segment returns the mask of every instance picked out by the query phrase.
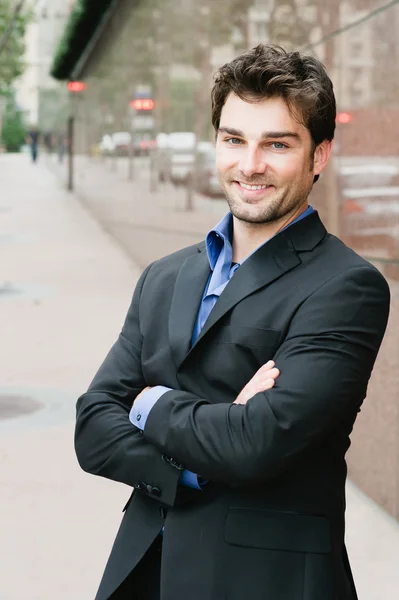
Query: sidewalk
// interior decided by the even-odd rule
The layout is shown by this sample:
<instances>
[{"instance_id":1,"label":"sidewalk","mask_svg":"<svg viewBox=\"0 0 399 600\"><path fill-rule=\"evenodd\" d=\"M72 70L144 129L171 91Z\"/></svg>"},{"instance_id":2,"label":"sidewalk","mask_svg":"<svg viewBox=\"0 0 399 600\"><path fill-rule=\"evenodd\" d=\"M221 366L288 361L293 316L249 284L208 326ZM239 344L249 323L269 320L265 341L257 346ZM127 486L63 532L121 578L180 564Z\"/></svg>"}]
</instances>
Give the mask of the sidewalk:
<instances>
[{"instance_id":1,"label":"sidewalk","mask_svg":"<svg viewBox=\"0 0 399 600\"><path fill-rule=\"evenodd\" d=\"M128 487L86 475L78 468L73 449L73 423L76 398L85 389L118 334L129 304L138 272L120 249L102 230L75 198L62 190L57 180L41 161L33 167L27 157L2 155L0 159L0 247L1 255L0 332L0 405L5 396L13 394L44 403L43 410L16 419L0 420L0 600L92 600L121 518L121 510L129 494Z\"/></svg>"},{"instance_id":2,"label":"sidewalk","mask_svg":"<svg viewBox=\"0 0 399 600\"><path fill-rule=\"evenodd\" d=\"M129 493L125 486L87 475L78 468L73 450L74 407L77 396L85 389L118 333L127 310L139 271L129 256L93 219L91 205L84 205L61 188L59 180L49 169L43 158L33 167L27 157L2 155L0 159L0 249L1 253L0 298L0 329L2 336L0 347L0 479L1 494L0 527L0 600L92 600L121 517L121 510ZM348 487L347 542L360 600L392 600L399 592L399 525L350 483ZM14 419L1 419L5 396L20 396L22 408L35 401L42 404L42 409ZM205 224L200 212L190 220L189 237ZM143 245L154 246L161 254L162 238L155 242L146 235L142 239ZM225 209L223 204L215 200L213 216L215 223ZM134 205L139 215L140 184L136 184ZM175 213L175 232L180 228L179 213ZM128 207L128 198L117 197L116 201ZM105 188L101 191L104 197L113 191ZM117 225L123 229L123 218Z\"/></svg>"},{"instance_id":3,"label":"sidewalk","mask_svg":"<svg viewBox=\"0 0 399 600\"><path fill-rule=\"evenodd\" d=\"M134 182L128 180L128 158L91 158L81 155L74 157L74 173L75 187L81 200L106 230L112 234L141 268L149 263L184 246L196 243L204 238L207 231L215 225L227 212L225 199L210 199L195 193L193 199L195 210L190 212L185 210L186 189L168 184L159 184L155 192L150 192L149 158L135 158L134 163ZM55 157L44 156L43 159L51 170L55 173L66 188L67 166L66 160L61 166Z\"/></svg>"}]
</instances>

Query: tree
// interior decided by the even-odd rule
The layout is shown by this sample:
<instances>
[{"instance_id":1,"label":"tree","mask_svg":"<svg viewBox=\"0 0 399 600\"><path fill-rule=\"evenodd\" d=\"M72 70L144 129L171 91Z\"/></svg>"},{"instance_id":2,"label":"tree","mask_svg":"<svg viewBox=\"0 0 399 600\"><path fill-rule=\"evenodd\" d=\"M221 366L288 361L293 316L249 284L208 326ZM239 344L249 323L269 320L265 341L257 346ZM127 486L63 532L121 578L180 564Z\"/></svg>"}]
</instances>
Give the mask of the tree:
<instances>
[{"instance_id":1,"label":"tree","mask_svg":"<svg viewBox=\"0 0 399 600\"><path fill-rule=\"evenodd\" d=\"M19 152L21 147L24 143L26 135L26 129L23 120L22 114L15 102L13 95L10 95L7 102L2 125L1 138L2 143L8 152Z\"/></svg>"},{"instance_id":2,"label":"tree","mask_svg":"<svg viewBox=\"0 0 399 600\"><path fill-rule=\"evenodd\" d=\"M4 94L10 87L13 81L20 76L23 72L24 67L23 62L25 29L30 16L30 12L22 8L23 4L19 2L21 9L16 12L17 5L10 0L0 0L0 94Z\"/></svg>"}]
</instances>

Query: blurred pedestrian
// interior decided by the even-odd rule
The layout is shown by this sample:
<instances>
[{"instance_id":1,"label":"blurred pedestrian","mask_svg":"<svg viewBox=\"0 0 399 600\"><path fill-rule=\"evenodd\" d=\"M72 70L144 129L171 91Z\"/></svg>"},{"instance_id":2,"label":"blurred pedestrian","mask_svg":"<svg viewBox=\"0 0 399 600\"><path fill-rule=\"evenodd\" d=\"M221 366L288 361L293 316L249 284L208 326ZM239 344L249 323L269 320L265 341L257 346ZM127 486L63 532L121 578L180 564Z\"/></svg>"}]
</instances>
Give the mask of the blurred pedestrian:
<instances>
[{"instance_id":1,"label":"blurred pedestrian","mask_svg":"<svg viewBox=\"0 0 399 600\"><path fill-rule=\"evenodd\" d=\"M327 232L316 211L308 204L308 195L329 160L335 127L336 107L332 83L317 58L262 44L220 68L212 92L212 121L216 133L217 169L230 211L203 241L148 265L138 283L121 333L87 391L78 401L75 446L80 465L87 471L134 487L95 599L100 600L266 600L355 600L356 593L344 541L346 454L353 425L366 393L368 381L386 328L389 306L389 287L379 271Z\"/></svg>"},{"instance_id":2,"label":"blurred pedestrian","mask_svg":"<svg viewBox=\"0 0 399 600\"><path fill-rule=\"evenodd\" d=\"M40 134L36 126L32 126L28 132L27 138L27 142L30 147L32 161L34 164L37 160L38 156L38 148L40 136Z\"/></svg>"},{"instance_id":3,"label":"blurred pedestrian","mask_svg":"<svg viewBox=\"0 0 399 600\"><path fill-rule=\"evenodd\" d=\"M51 131L47 131L44 135L43 139L45 148L46 148L47 153L51 155L53 150L53 135Z\"/></svg>"}]
</instances>

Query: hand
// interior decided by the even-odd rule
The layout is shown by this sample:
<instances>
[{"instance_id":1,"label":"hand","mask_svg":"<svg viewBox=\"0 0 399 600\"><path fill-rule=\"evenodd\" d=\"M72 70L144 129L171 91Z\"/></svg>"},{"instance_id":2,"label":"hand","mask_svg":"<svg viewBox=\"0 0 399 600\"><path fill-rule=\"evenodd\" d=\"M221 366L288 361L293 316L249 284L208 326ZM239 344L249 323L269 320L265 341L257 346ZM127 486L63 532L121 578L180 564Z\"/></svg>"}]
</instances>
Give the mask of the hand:
<instances>
[{"instance_id":1,"label":"hand","mask_svg":"<svg viewBox=\"0 0 399 600\"><path fill-rule=\"evenodd\" d=\"M148 386L142 390L135 398L133 402L133 405L135 401L139 398L146 392L152 389L152 387Z\"/></svg>"},{"instance_id":2,"label":"hand","mask_svg":"<svg viewBox=\"0 0 399 600\"><path fill-rule=\"evenodd\" d=\"M280 373L280 371L275 367L275 363L273 361L269 361L260 368L246 385L233 403L236 404L241 404L245 405L249 399L256 395L257 393L266 391L270 389L274 386L276 380Z\"/></svg>"}]
</instances>

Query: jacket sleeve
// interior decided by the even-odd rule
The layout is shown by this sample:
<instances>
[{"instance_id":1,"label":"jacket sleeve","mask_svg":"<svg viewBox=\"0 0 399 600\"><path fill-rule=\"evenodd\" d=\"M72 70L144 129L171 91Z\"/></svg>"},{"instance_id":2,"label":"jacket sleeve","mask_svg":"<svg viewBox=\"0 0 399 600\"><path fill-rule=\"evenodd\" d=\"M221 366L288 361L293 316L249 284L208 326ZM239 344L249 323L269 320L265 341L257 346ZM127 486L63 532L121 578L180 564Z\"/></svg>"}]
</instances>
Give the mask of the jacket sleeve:
<instances>
[{"instance_id":1,"label":"jacket sleeve","mask_svg":"<svg viewBox=\"0 0 399 600\"><path fill-rule=\"evenodd\" d=\"M246 405L219 403L181 391L171 391L164 394L150 412L144 431L145 437L162 451L172 455L191 470L210 480L236 486L263 482L290 467L310 446L329 434L342 418L355 416L366 394L368 382L386 327L389 310L389 288L384 278L376 269L367 266L350 270L331 279L310 296L298 309L292 320L286 337L273 359L281 373L272 390L254 395Z\"/></svg>"},{"instance_id":2,"label":"jacket sleeve","mask_svg":"<svg viewBox=\"0 0 399 600\"><path fill-rule=\"evenodd\" d=\"M143 433L129 422L129 412L134 399L147 385L142 372L141 363L141 351L142 339L139 323L139 307L142 288L151 265L144 272L138 281L128 313L120 336L111 349L89 387L88 391L79 398L77 404L77 416L75 432L75 450L80 465L85 471L132 486L166 505L173 506L177 499L178 483L182 468L176 461L170 459L143 437Z\"/></svg>"}]
</instances>

